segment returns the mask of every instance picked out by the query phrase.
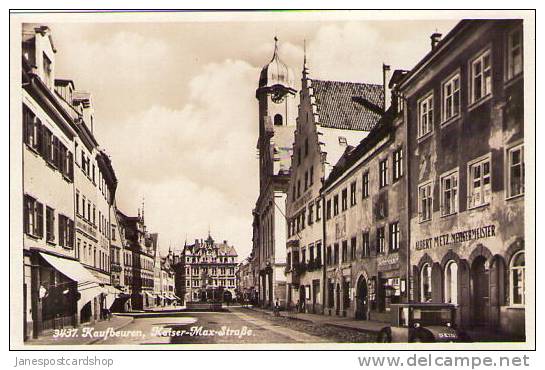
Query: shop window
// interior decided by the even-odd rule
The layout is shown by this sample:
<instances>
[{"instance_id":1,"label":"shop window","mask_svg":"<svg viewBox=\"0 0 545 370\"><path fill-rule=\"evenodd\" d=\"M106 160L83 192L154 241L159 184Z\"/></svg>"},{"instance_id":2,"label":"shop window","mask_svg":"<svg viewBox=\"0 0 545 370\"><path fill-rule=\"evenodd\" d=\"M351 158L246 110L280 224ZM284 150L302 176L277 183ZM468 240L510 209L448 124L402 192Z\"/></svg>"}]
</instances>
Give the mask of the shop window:
<instances>
[{"instance_id":1,"label":"shop window","mask_svg":"<svg viewBox=\"0 0 545 370\"><path fill-rule=\"evenodd\" d=\"M523 37L522 28L517 28L509 33L507 43L508 48L507 71L507 78L510 79L519 75L523 70Z\"/></svg>"},{"instance_id":2,"label":"shop window","mask_svg":"<svg viewBox=\"0 0 545 370\"><path fill-rule=\"evenodd\" d=\"M397 181L402 177L403 173L403 152L402 148L400 148L393 152L393 182Z\"/></svg>"},{"instance_id":3,"label":"shop window","mask_svg":"<svg viewBox=\"0 0 545 370\"><path fill-rule=\"evenodd\" d=\"M469 182L468 187L469 191L468 198L468 207L472 208L487 204L490 202L491 194L491 188L490 157L488 156L469 165Z\"/></svg>"},{"instance_id":4,"label":"shop window","mask_svg":"<svg viewBox=\"0 0 545 370\"><path fill-rule=\"evenodd\" d=\"M419 186L418 196L419 198L419 222L427 221L431 219L432 211L432 199L431 182Z\"/></svg>"},{"instance_id":5,"label":"shop window","mask_svg":"<svg viewBox=\"0 0 545 370\"><path fill-rule=\"evenodd\" d=\"M471 103L475 103L492 93L492 78L491 55L490 50L487 50L474 59L471 63Z\"/></svg>"},{"instance_id":6,"label":"shop window","mask_svg":"<svg viewBox=\"0 0 545 370\"><path fill-rule=\"evenodd\" d=\"M511 296L511 305L515 306L518 305L525 305L525 254L522 250L513 256L511 260L510 268Z\"/></svg>"},{"instance_id":7,"label":"shop window","mask_svg":"<svg viewBox=\"0 0 545 370\"><path fill-rule=\"evenodd\" d=\"M457 74L444 83L443 88L443 121L446 121L450 119L459 115L460 111L460 76L461 75Z\"/></svg>"},{"instance_id":8,"label":"shop window","mask_svg":"<svg viewBox=\"0 0 545 370\"><path fill-rule=\"evenodd\" d=\"M422 267L420 277L421 297L421 301L424 302L431 302L432 297L431 272L431 266L428 264L426 264Z\"/></svg>"},{"instance_id":9,"label":"shop window","mask_svg":"<svg viewBox=\"0 0 545 370\"><path fill-rule=\"evenodd\" d=\"M400 278L398 277L383 279L383 284L382 288L384 293L384 304L383 306L385 311L390 311L391 304L400 303L401 292L400 287Z\"/></svg>"},{"instance_id":10,"label":"shop window","mask_svg":"<svg viewBox=\"0 0 545 370\"><path fill-rule=\"evenodd\" d=\"M441 214L444 216L453 214L458 212L458 172L456 171L445 175L441 177Z\"/></svg>"},{"instance_id":11,"label":"shop window","mask_svg":"<svg viewBox=\"0 0 545 370\"><path fill-rule=\"evenodd\" d=\"M418 136L419 138L424 136L431 132L433 127L433 94L431 93L418 102Z\"/></svg>"},{"instance_id":12,"label":"shop window","mask_svg":"<svg viewBox=\"0 0 545 370\"><path fill-rule=\"evenodd\" d=\"M452 260L447 263L445 270L445 303L457 304L458 286L458 267L455 261Z\"/></svg>"},{"instance_id":13,"label":"shop window","mask_svg":"<svg viewBox=\"0 0 545 370\"><path fill-rule=\"evenodd\" d=\"M524 194L524 179L525 175L524 158L524 145L519 145L508 150L508 197L513 197Z\"/></svg>"},{"instance_id":14,"label":"shop window","mask_svg":"<svg viewBox=\"0 0 545 370\"><path fill-rule=\"evenodd\" d=\"M365 171L362 176L362 198L366 198L369 197L369 171Z\"/></svg>"},{"instance_id":15,"label":"shop window","mask_svg":"<svg viewBox=\"0 0 545 370\"><path fill-rule=\"evenodd\" d=\"M388 175L387 177L388 169L388 163L387 158L379 163L379 186L380 188L384 187L388 185Z\"/></svg>"}]
</instances>

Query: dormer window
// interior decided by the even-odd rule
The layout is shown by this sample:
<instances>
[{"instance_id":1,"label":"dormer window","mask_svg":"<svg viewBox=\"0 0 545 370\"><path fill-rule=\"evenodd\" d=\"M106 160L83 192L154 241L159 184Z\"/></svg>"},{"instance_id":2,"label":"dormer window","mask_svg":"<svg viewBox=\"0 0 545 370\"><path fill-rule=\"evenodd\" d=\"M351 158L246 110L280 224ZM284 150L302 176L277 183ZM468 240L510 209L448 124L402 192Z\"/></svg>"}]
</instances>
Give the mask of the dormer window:
<instances>
[{"instance_id":1,"label":"dormer window","mask_svg":"<svg viewBox=\"0 0 545 370\"><path fill-rule=\"evenodd\" d=\"M338 137L339 145L343 146L347 146L347 141L346 137L340 136Z\"/></svg>"}]
</instances>

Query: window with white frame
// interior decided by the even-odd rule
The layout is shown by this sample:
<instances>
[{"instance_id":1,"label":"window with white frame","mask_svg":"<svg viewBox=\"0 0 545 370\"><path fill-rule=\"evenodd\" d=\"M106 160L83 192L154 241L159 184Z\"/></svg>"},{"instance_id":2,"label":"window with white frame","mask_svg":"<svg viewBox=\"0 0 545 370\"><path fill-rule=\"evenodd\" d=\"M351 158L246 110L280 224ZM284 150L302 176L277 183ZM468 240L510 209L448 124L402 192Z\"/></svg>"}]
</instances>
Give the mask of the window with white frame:
<instances>
[{"instance_id":1,"label":"window with white frame","mask_svg":"<svg viewBox=\"0 0 545 370\"><path fill-rule=\"evenodd\" d=\"M432 199L431 182L419 186L418 196L419 198L419 218L420 222L426 221L431 219L432 211Z\"/></svg>"},{"instance_id":2,"label":"window with white frame","mask_svg":"<svg viewBox=\"0 0 545 370\"><path fill-rule=\"evenodd\" d=\"M520 251L513 256L511 260L510 267L510 278L511 288L510 301L511 305L525 305L525 256L524 251Z\"/></svg>"},{"instance_id":3,"label":"window with white frame","mask_svg":"<svg viewBox=\"0 0 545 370\"><path fill-rule=\"evenodd\" d=\"M458 212L458 171L454 171L441 177L441 215L445 216L453 214Z\"/></svg>"},{"instance_id":4,"label":"window with white frame","mask_svg":"<svg viewBox=\"0 0 545 370\"><path fill-rule=\"evenodd\" d=\"M418 118L418 137L421 137L431 132L433 125L433 94L429 94L428 96L419 101L418 106L418 111L419 115Z\"/></svg>"},{"instance_id":5,"label":"window with white frame","mask_svg":"<svg viewBox=\"0 0 545 370\"><path fill-rule=\"evenodd\" d=\"M398 180L402 177L403 173L403 148L399 148L393 152L393 180L394 182Z\"/></svg>"},{"instance_id":6,"label":"window with white frame","mask_svg":"<svg viewBox=\"0 0 545 370\"><path fill-rule=\"evenodd\" d=\"M474 103L487 96L492 93L492 78L491 55L490 50L486 50L471 62L471 103Z\"/></svg>"},{"instance_id":7,"label":"window with white frame","mask_svg":"<svg viewBox=\"0 0 545 370\"><path fill-rule=\"evenodd\" d=\"M421 301L424 302L431 302L432 296L431 273L431 266L428 264L426 264L422 267L421 272L420 286L421 288Z\"/></svg>"},{"instance_id":8,"label":"window with white frame","mask_svg":"<svg viewBox=\"0 0 545 370\"><path fill-rule=\"evenodd\" d=\"M507 186L508 192L508 197L512 197L524 194L524 179L525 175L524 158L524 147L522 144L512 148L508 150L508 182Z\"/></svg>"},{"instance_id":9,"label":"window with white frame","mask_svg":"<svg viewBox=\"0 0 545 370\"><path fill-rule=\"evenodd\" d=\"M491 183L490 160L490 156L480 160L469 165L468 190L468 207L472 208L487 204L490 202L491 194Z\"/></svg>"},{"instance_id":10,"label":"window with white frame","mask_svg":"<svg viewBox=\"0 0 545 370\"><path fill-rule=\"evenodd\" d=\"M508 34L507 46L508 50L507 65L507 78L510 79L517 76L522 72L523 68L523 37L522 28L517 28Z\"/></svg>"},{"instance_id":11,"label":"window with white frame","mask_svg":"<svg viewBox=\"0 0 545 370\"><path fill-rule=\"evenodd\" d=\"M389 247L392 252L399 250L400 244L400 229L399 222L395 222L390 224Z\"/></svg>"},{"instance_id":12,"label":"window with white frame","mask_svg":"<svg viewBox=\"0 0 545 370\"><path fill-rule=\"evenodd\" d=\"M457 264L454 260L450 260L447 264L445 268L445 303L457 304L458 284L458 268Z\"/></svg>"},{"instance_id":13,"label":"window with white frame","mask_svg":"<svg viewBox=\"0 0 545 370\"><path fill-rule=\"evenodd\" d=\"M457 74L444 83L443 88L443 120L446 121L456 116L460 113L460 76L461 75Z\"/></svg>"}]
</instances>

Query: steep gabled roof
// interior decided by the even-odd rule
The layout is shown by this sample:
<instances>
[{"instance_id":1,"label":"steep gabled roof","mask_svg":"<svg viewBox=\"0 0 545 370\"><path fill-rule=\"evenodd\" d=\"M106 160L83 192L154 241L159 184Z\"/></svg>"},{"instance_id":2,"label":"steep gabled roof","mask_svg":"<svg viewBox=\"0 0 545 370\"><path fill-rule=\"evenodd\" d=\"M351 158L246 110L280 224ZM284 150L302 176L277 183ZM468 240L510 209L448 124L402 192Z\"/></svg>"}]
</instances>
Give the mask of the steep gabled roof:
<instances>
[{"instance_id":1,"label":"steep gabled roof","mask_svg":"<svg viewBox=\"0 0 545 370\"><path fill-rule=\"evenodd\" d=\"M370 131L373 127L380 117L380 114L370 109L355 101L353 98L362 98L383 109L383 101L384 93L382 85L363 83L332 81L327 81L312 79L312 87L318 114L320 126L329 128Z\"/></svg>"}]
</instances>

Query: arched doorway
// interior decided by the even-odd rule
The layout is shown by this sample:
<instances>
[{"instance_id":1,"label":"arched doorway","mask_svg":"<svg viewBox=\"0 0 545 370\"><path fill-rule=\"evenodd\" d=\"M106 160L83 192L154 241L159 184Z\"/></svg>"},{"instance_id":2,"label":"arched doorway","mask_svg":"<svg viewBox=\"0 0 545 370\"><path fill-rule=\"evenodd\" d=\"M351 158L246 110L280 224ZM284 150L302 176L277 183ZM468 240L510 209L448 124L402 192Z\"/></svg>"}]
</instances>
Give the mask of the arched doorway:
<instances>
[{"instance_id":1,"label":"arched doorway","mask_svg":"<svg viewBox=\"0 0 545 370\"><path fill-rule=\"evenodd\" d=\"M356 319L368 320L367 314L368 310L368 295L367 282L365 278L362 276L358 279L357 286L356 312Z\"/></svg>"},{"instance_id":2,"label":"arched doorway","mask_svg":"<svg viewBox=\"0 0 545 370\"><path fill-rule=\"evenodd\" d=\"M489 315L490 300L489 293L489 286L490 280L489 271L486 265L486 260L484 256L478 256L473 262L471 266L472 305L472 324L476 326L488 325Z\"/></svg>"}]
</instances>

